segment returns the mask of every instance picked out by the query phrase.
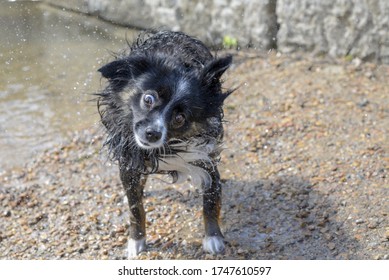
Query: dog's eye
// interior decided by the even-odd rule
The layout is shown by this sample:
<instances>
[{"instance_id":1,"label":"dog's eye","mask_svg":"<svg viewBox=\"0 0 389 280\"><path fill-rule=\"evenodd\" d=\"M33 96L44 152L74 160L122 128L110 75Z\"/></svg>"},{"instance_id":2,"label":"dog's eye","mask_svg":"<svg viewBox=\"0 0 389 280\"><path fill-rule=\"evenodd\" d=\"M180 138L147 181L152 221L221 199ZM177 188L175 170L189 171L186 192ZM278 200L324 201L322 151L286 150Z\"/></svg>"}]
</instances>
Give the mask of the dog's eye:
<instances>
[{"instance_id":1,"label":"dog's eye","mask_svg":"<svg viewBox=\"0 0 389 280\"><path fill-rule=\"evenodd\" d=\"M178 128L184 125L185 121L185 115L181 113L179 113L175 115L173 121L173 126L176 128Z\"/></svg>"},{"instance_id":2,"label":"dog's eye","mask_svg":"<svg viewBox=\"0 0 389 280\"><path fill-rule=\"evenodd\" d=\"M155 103L155 98L154 96L149 94L145 94L143 97L143 102L144 100L145 105L150 107L151 106Z\"/></svg>"}]
</instances>

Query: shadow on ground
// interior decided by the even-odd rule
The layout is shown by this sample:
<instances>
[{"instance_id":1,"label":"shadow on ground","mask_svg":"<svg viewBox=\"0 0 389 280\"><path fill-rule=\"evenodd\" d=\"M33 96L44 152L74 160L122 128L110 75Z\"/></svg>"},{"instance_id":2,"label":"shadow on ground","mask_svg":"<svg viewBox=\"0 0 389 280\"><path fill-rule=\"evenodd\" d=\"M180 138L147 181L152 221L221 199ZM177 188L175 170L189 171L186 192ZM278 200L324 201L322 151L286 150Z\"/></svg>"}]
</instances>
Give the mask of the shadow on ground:
<instances>
[{"instance_id":1,"label":"shadow on ground","mask_svg":"<svg viewBox=\"0 0 389 280\"><path fill-rule=\"evenodd\" d=\"M337 213L336 205L326 196L322 194L313 187L309 181L298 177L283 176L274 180L263 180L251 182L226 181L224 189L224 213L225 231L227 239L243 251L249 252L246 258L277 259L332 259L342 257L342 253L348 250L348 246L358 249L358 242L342 230L342 225L331 218Z\"/></svg>"},{"instance_id":2,"label":"shadow on ground","mask_svg":"<svg viewBox=\"0 0 389 280\"><path fill-rule=\"evenodd\" d=\"M335 220L334 216L337 212L337 207L327 194L323 194L316 190L308 180L293 176L285 176L272 180L263 180L248 182L229 180L223 180L222 228L227 242L225 256L216 256L216 258L229 259L340 259L349 257L350 249L358 250L358 241L347 234L346 230L342 230L342 224ZM203 230L201 212L202 198L200 190L186 190L180 186L168 187L161 190L146 188L145 195L145 201L146 209L152 210L148 212L148 251L143 257L152 255L165 250L170 256L174 255L183 258L214 258L201 252L201 241ZM167 230L163 232L159 230L162 226L165 222ZM152 206L153 202L158 201L159 207Z\"/></svg>"}]
</instances>

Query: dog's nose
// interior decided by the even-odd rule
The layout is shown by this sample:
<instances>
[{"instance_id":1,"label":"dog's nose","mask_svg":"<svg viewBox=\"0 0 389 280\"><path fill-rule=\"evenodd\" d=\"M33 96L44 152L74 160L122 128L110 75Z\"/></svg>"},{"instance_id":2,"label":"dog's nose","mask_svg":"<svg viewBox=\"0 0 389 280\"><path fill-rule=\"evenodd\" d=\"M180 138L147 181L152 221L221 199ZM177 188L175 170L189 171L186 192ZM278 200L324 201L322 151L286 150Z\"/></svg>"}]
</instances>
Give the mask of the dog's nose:
<instances>
[{"instance_id":1,"label":"dog's nose","mask_svg":"<svg viewBox=\"0 0 389 280\"><path fill-rule=\"evenodd\" d=\"M151 128L147 128L146 131L146 138L149 142L153 143L161 139L162 133L161 131L158 131Z\"/></svg>"}]
</instances>

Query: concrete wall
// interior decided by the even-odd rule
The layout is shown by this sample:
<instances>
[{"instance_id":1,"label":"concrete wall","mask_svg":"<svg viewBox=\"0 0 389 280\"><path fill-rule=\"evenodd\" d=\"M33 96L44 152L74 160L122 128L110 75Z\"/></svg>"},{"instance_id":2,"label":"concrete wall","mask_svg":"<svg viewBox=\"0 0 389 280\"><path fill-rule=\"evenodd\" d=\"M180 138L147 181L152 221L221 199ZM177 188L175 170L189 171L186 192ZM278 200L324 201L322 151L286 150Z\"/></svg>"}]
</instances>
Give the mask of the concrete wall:
<instances>
[{"instance_id":1,"label":"concrete wall","mask_svg":"<svg viewBox=\"0 0 389 280\"><path fill-rule=\"evenodd\" d=\"M177 31L182 31L197 37L211 45L221 45L224 37L229 36L238 40L240 46L249 46L264 49L269 49L275 47L276 35L275 0L209 0L205 1L195 0L70 0L66 1L54 0L45 1L62 7L96 15L102 18L118 24L139 28L158 28L163 27Z\"/></svg>"},{"instance_id":2,"label":"concrete wall","mask_svg":"<svg viewBox=\"0 0 389 280\"><path fill-rule=\"evenodd\" d=\"M283 52L290 52L300 49L309 51L329 53L332 56L343 56L350 55L359 57L368 60L378 60L389 64L389 1L385 0L277 0L277 16L280 27L277 37L279 50Z\"/></svg>"},{"instance_id":3,"label":"concrete wall","mask_svg":"<svg viewBox=\"0 0 389 280\"><path fill-rule=\"evenodd\" d=\"M52 0L45 1L68 8L95 15L118 24L140 28L154 28L165 27L170 29L183 31L200 38L210 45L221 44L225 35L237 39L239 46L244 47L248 46L266 50L275 47L282 52L293 52L299 50L310 51L318 53L327 53L332 56L353 56L368 60L374 60L389 63L389 1L385 0L209 0L205 1L195 0L72 0L68 1Z\"/></svg>"}]
</instances>

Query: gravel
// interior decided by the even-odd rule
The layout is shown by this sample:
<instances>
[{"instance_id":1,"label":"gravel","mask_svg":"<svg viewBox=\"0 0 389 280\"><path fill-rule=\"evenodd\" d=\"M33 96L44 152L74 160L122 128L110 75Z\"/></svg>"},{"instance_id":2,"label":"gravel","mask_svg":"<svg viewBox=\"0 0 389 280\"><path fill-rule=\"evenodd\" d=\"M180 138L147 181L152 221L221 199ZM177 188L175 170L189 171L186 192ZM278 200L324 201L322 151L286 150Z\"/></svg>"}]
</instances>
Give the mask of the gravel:
<instances>
[{"instance_id":1,"label":"gravel","mask_svg":"<svg viewBox=\"0 0 389 280\"><path fill-rule=\"evenodd\" d=\"M389 66L313 57L303 54L288 56L273 53L267 54L246 51L235 54L235 64L228 74L226 86L239 86L235 93L226 101L225 147L220 165L223 187L222 227L227 243L225 254L214 256L203 253L201 247L202 231L201 190L191 186L189 182L179 185L166 184L169 178L156 176L149 179L145 192L144 202L147 213L147 234L148 250L140 255L138 259L388 259L389 245L389 186L388 181L389 153L389 98ZM105 151L101 151L103 130L95 127L86 130L75 132L60 146L42 153L22 167L9 170L0 176L0 259L126 259L128 209L118 177L117 166L108 162Z\"/></svg>"}]
</instances>

